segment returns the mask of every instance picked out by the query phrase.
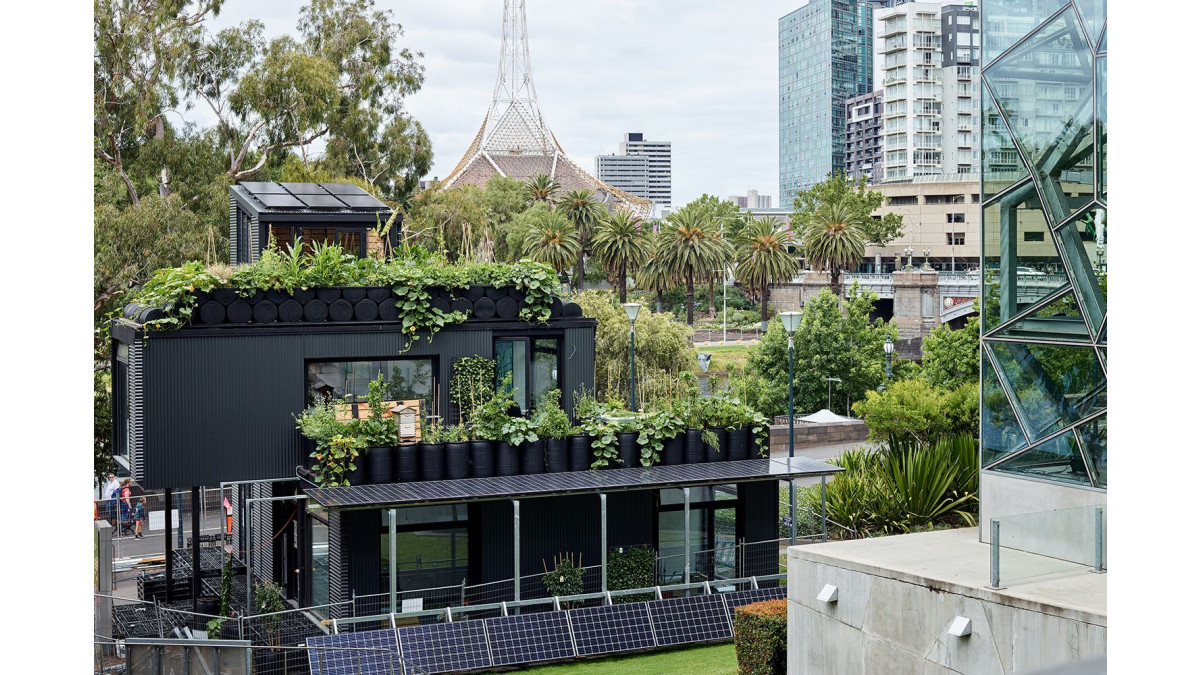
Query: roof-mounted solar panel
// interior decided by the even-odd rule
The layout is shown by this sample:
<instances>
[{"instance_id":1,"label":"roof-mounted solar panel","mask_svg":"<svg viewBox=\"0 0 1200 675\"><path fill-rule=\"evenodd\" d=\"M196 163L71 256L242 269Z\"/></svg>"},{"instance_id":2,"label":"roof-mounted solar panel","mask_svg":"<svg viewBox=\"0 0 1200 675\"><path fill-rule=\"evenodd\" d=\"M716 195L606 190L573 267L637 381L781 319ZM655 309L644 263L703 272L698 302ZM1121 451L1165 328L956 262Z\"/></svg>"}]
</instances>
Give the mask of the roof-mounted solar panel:
<instances>
[{"instance_id":1,"label":"roof-mounted solar panel","mask_svg":"<svg viewBox=\"0 0 1200 675\"><path fill-rule=\"evenodd\" d=\"M321 195L328 194L326 190L318 183L281 183L281 185L293 194L300 195Z\"/></svg>"},{"instance_id":2,"label":"roof-mounted solar panel","mask_svg":"<svg viewBox=\"0 0 1200 675\"><path fill-rule=\"evenodd\" d=\"M287 194L287 192L280 184L273 182L242 182L238 184L250 193L255 195L264 194Z\"/></svg>"},{"instance_id":3,"label":"roof-mounted solar panel","mask_svg":"<svg viewBox=\"0 0 1200 675\"><path fill-rule=\"evenodd\" d=\"M284 194L263 194L254 196L267 207L276 208L304 208L306 205L293 196Z\"/></svg>"},{"instance_id":4,"label":"roof-mounted solar panel","mask_svg":"<svg viewBox=\"0 0 1200 675\"><path fill-rule=\"evenodd\" d=\"M307 207L325 209L329 208L340 209L346 208L346 204L331 195L303 194L298 194L295 198L301 200Z\"/></svg>"},{"instance_id":5,"label":"roof-mounted solar panel","mask_svg":"<svg viewBox=\"0 0 1200 675\"><path fill-rule=\"evenodd\" d=\"M333 194L338 195L367 195L369 194L360 187L354 184L348 183L320 183L321 187Z\"/></svg>"},{"instance_id":6,"label":"roof-mounted solar panel","mask_svg":"<svg viewBox=\"0 0 1200 675\"><path fill-rule=\"evenodd\" d=\"M356 195L339 194L338 197L349 206L353 208L372 208L387 209L387 205L369 194L364 193Z\"/></svg>"}]
</instances>

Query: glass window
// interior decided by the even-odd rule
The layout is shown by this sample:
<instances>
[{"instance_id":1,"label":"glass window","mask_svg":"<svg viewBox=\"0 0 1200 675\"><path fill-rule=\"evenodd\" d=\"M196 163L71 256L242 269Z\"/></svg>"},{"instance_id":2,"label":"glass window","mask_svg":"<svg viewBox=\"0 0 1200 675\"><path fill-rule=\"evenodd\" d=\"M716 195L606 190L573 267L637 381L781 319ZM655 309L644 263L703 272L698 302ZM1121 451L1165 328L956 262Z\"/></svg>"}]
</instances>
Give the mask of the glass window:
<instances>
[{"instance_id":1,"label":"glass window","mask_svg":"<svg viewBox=\"0 0 1200 675\"><path fill-rule=\"evenodd\" d=\"M309 362L307 368L308 403L313 404L325 400L341 401L349 396L353 402L365 402L369 383L382 374L387 385L385 397L390 401L421 400L421 415L427 416L433 413L433 392L437 383L433 359L387 359L364 361Z\"/></svg>"},{"instance_id":2,"label":"glass window","mask_svg":"<svg viewBox=\"0 0 1200 675\"><path fill-rule=\"evenodd\" d=\"M329 559L328 536L328 524L317 515L324 511L319 508L310 512L313 516L310 520L312 527L312 545L311 556L312 562L311 605L318 608L329 604ZM325 610L315 610L324 616L328 614Z\"/></svg>"},{"instance_id":3,"label":"glass window","mask_svg":"<svg viewBox=\"0 0 1200 675\"><path fill-rule=\"evenodd\" d=\"M512 380L511 384L514 398L520 406L523 413L527 411L529 406L527 381L528 369L528 342L524 339L505 339L496 341L494 348L497 365L496 371L497 387L510 375Z\"/></svg>"},{"instance_id":4,"label":"glass window","mask_svg":"<svg viewBox=\"0 0 1200 675\"><path fill-rule=\"evenodd\" d=\"M554 389L559 389L559 340L550 338L535 339L532 365L533 397L532 402L535 403L544 393Z\"/></svg>"},{"instance_id":5,"label":"glass window","mask_svg":"<svg viewBox=\"0 0 1200 675\"><path fill-rule=\"evenodd\" d=\"M737 484L690 488L689 525L691 572L691 581L733 578L737 576L736 544L737 540L736 506L738 495ZM658 542L660 559L659 570L659 583L665 584L682 582L688 556L685 552L683 489L659 490L660 500Z\"/></svg>"},{"instance_id":6,"label":"glass window","mask_svg":"<svg viewBox=\"0 0 1200 675\"><path fill-rule=\"evenodd\" d=\"M397 509L396 558L397 587L400 591L460 585L467 576L469 545L466 520L466 505L458 504L434 507L421 507ZM389 512L382 509L380 542L381 588L388 588L390 576Z\"/></svg>"}]
</instances>

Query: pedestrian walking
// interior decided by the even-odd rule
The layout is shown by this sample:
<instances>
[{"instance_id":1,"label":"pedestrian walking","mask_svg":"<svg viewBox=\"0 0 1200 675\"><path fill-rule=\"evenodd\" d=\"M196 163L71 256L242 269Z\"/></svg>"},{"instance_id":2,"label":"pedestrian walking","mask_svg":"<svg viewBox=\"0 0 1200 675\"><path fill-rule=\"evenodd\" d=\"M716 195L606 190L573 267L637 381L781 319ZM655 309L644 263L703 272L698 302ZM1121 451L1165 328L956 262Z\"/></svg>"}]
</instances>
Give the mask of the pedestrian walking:
<instances>
[{"instance_id":1,"label":"pedestrian walking","mask_svg":"<svg viewBox=\"0 0 1200 675\"><path fill-rule=\"evenodd\" d=\"M131 478L125 478L120 485L120 492L118 500L118 504L120 512L120 527L122 531L132 529L133 523L133 510L131 484Z\"/></svg>"},{"instance_id":2,"label":"pedestrian walking","mask_svg":"<svg viewBox=\"0 0 1200 675\"><path fill-rule=\"evenodd\" d=\"M115 473L110 472L107 476L107 480L102 489L100 497L102 501L104 514L106 519L116 527L118 524L118 510L117 503L118 495L121 485Z\"/></svg>"},{"instance_id":3,"label":"pedestrian walking","mask_svg":"<svg viewBox=\"0 0 1200 675\"><path fill-rule=\"evenodd\" d=\"M133 514L135 539L140 539L145 538L142 531L146 516L146 497L141 497L135 506Z\"/></svg>"}]
</instances>

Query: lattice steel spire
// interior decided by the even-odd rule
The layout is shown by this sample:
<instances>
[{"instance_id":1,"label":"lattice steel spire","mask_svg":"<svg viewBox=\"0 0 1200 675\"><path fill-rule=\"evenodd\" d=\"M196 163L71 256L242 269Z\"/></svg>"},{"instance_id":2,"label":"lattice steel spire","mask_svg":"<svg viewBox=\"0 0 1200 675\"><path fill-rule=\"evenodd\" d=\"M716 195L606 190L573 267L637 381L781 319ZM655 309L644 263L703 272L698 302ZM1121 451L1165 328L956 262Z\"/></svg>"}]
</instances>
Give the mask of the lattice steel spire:
<instances>
[{"instance_id":1,"label":"lattice steel spire","mask_svg":"<svg viewBox=\"0 0 1200 675\"><path fill-rule=\"evenodd\" d=\"M610 186L589 175L569 160L541 115L532 76L525 0L505 0L499 68L490 108L471 146L443 184L447 188L460 184L486 185L487 179L496 173L523 180L541 174L548 175L562 185L563 191L582 188L595 192L604 201L642 217L650 216L651 202Z\"/></svg>"}]
</instances>

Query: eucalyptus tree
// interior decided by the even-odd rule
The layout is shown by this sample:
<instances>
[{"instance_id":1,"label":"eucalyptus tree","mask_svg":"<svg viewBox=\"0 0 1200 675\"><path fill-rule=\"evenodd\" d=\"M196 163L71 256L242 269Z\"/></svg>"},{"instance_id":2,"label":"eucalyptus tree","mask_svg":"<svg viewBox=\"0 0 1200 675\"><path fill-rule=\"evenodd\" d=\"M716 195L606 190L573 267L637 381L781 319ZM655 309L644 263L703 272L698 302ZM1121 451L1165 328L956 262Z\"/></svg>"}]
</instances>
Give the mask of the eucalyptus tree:
<instances>
[{"instance_id":1,"label":"eucalyptus tree","mask_svg":"<svg viewBox=\"0 0 1200 675\"><path fill-rule=\"evenodd\" d=\"M553 206L557 201L556 196L562 186L546 174L539 174L526 181L526 187L528 191L528 201L531 205L537 202L544 202Z\"/></svg>"},{"instance_id":2,"label":"eucalyptus tree","mask_svg":"<svg viewBox=\"0 0 1200 675\"><path fill-rule=\"evenodd\" d=\"M773 217L752 219L740 229L737 243L735 275L746 287L760 289L762 331L766 333L768 320L768 303L771 283L791 279L802 270L802 266L793 251L795 244L792 233Z\"/></svg>"},{"instance_id":3,"label":"eucalyptus tree","mask_svg":"<svg viewBox=\"0 0 1200 675\"><path fill-rule=\"evenodd\" d=\"M802 241L806 259L815 267L827 270L830 274L831 289L838 296L841 273L844 268L851 268L861 262L864 254L866 238L863 221L871 219L846 201L839 201L820 205L809 218L802 233Z\"/></svg>"},{"instance_id":4,"label":"eucalyptus tree","mask_svg":"<svg viewBox=\"0 0 1200 675\"><path fill-rule=\"evenodd\" d=\"M590 241L596 226L604 220L606 213L604 206L593 198L593 193L585 189L571 190L558 205L558 209L572 222L575 227L580 244L580 248L576 265L576 290L582 290L584 275L584 260L585 254L590 252Z\"/></svg>"},{"instance_id":5,"label":"eucalyptus tree","mask_svg":"<svg viewBox=\"0 0 1200 675\"><path fill-rule=\"evenodd\" d=\"M569 220L559 212L548 212L541 218L526 237L524 250L525 256L535 261L547 264L554 268L557 273L561 274L574 263L580 245L573 226Z\"/></svg>"},{"instance_id":6,"label":"eucalyptus tree","mask_svg":"<svg viewBox=\"0 0 1200 675\"><path fill-rule=\"evenodd\" d=\"M617 277L620 303L624 303L628 300L626 290L629 267L637 268L645 263L649 256L649 241L640 218L622 210L618 210L598 225L592 241L593 252L598 261Z\"/></svg>"},{"instance_id":7,"label":"eucalyptus tree","mask_svg":"<svg viewBox=\"0 0 1200 675\"><path fill-rule=\"evenodd\" d=\"M731 257L732 247L720 234L710 216L701 209L685 207L679 211L669 215L664 230L666 237L665 262L673 275L686 286L687 320L689 325L694 325L694 287L696 282L708 279L712 271Z\"/></svg>"}]
</instances>

